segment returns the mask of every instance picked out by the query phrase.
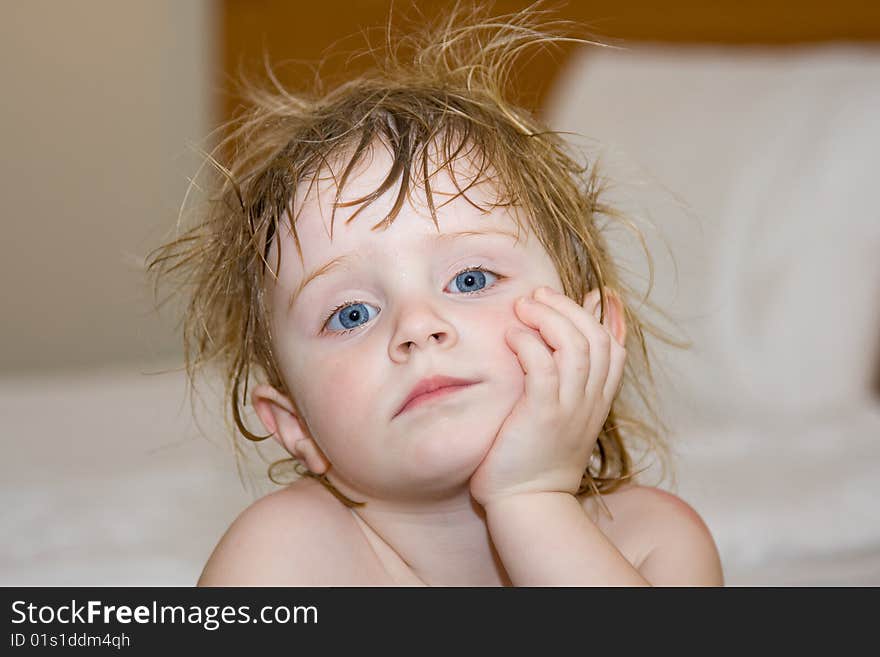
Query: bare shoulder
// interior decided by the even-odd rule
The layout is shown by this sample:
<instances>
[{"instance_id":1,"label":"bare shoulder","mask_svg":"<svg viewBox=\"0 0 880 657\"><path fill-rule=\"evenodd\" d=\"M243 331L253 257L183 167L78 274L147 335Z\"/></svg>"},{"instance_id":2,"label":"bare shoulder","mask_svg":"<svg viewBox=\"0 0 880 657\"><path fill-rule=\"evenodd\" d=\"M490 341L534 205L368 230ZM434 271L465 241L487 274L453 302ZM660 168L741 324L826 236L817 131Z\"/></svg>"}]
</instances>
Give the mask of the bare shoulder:
<instances>
[{"instance_id":1,"label":"bare shoulder","mask_svg":"<svg viewBox=\"0 0 880 657\"><path fill-rule=\"evenodd\" d=\"M319 586L356 583L362 578L364 570L357 562L366 556L362 537L347 508L329 495L319 483L305 479L260 498L239 515L222 537L209 558L198 582L198 586Z\"/></svg>"},{"instance_id":2,"label":"bare shoulder","mask_svg":"<svg viewBox=\"0 0 880 657\"><path fill-rule=\"evenodd\" d=\"M596 499L584 504L585 508L608 537L650 583L659 586L723 586L723 576L719 553L709 528L694 508L678 496L658 488L629 484L602 498L614 519L605 518Z\"/></svg>"}]
</instances>

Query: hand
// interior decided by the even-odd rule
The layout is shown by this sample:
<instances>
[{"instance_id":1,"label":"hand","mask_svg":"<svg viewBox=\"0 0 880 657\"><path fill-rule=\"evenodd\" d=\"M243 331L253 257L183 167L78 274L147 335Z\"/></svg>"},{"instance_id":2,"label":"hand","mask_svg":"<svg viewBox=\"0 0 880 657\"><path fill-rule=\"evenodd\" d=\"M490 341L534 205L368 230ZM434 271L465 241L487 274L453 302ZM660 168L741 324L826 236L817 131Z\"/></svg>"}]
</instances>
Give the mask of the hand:
<instances>
[{"instance_id":1,"label":"hand","mask_svg":"<svg viewBox=\"0 0 880 657\"><path fill-rule=\"evenodd\" d=\"M524 392L500 428L489 451L470 479L470 493L481 506L506 496L545 491L576 493L598 437L617 393L624 369L626 351L591 313L568 297L548 288L537 288L531 301L516 300L515 310L525 324L536 328L538 332L512 328L506 335L507 343L517 356L525 374Z\"/></svg>"}]
</instances>

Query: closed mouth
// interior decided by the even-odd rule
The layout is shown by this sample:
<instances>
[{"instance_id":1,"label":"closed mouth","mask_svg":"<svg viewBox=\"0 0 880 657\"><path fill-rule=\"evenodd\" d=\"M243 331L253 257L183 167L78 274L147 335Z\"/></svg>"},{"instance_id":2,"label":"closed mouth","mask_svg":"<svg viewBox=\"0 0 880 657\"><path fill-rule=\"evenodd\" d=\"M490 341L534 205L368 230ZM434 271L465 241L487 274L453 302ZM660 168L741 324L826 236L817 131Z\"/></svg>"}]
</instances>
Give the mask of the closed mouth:
<instances>
[{"instance_id":1,"label":"closed mouth","mask_svg":"<svg viewBox=\"0 0 880 657\"><path fill-rule=\"evenodd\" d=\"M446 397L455 392L474 385L477 382L455 385L443 386L432 391L421 394L409 400L405 406L397 413L395 417L400 415L410 410L415 407L431 402L432 400Z\"/></svg>"}]
</instances>

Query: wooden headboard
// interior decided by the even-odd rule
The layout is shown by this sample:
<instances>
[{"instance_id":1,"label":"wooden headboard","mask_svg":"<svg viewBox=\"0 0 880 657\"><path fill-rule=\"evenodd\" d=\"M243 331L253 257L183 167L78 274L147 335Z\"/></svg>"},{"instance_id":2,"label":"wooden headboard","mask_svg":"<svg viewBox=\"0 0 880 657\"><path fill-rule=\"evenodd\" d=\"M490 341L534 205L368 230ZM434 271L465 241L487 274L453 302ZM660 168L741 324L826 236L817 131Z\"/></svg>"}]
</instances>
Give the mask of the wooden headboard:
<instances>
[{"instance_id":1,"label":"wooden headboard","mask_svg":"<svg viewBox=\"0 0 880 657\"><path fill-rule=\"evenodd\" d=\"M798 43L842 40L880 42L880 0L801 0L795 3L790 0L675 0L661 3L653 0L552 0L543 6L555 10L553 17L578 21L597 38L610 43L650 41L683 44L700 43L786 45ZM392 16L414 16L410 0L325 0L305 3L286 0L223 0L220 6L221 17L218 24L225 96L220 112L228 119L238 102L228 81L236 78L239 68L258 76L261 72L264 48L274 66L289 60L316 62L333 42L350 51L365 45L359 30L384 26L392 9ZM547 92L572 48L537 53L521 67L519 88L526 89L519 101L539 112ZM449 10L455 0L418 1L419 11L429 19ZM309 71L305 66L280 65L277 72L283 83L294 82ZM510 13L533 3L521 0L498 0L490 4L494 13ZM337 57L324 70L331 75L337 73L345 58ZM348 72L355 73L365 62L350 62Z\"/></svg>"}]
</instances>

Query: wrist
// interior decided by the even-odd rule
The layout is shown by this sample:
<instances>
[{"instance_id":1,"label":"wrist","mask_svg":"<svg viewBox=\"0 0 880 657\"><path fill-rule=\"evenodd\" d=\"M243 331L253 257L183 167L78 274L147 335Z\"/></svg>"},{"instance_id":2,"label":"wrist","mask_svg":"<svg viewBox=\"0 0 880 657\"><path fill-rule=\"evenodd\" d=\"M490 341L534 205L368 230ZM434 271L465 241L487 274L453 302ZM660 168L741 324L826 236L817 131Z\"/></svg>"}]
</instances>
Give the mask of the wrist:
<instances>
[{"instance_id":1,"label":"wrist","mask_svg":"<svg viewBox=\"0 0 880 657\"><path fill-rule=\"evenodd\" d=\"M577 503L577 499L573 493L565 491L541 490L514 492L494 496L481 503L487 515L493 515L507 513L521 513L538 506L557 503L566 503L570 500Z\"/></svg>"}]
</instances>

